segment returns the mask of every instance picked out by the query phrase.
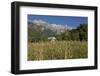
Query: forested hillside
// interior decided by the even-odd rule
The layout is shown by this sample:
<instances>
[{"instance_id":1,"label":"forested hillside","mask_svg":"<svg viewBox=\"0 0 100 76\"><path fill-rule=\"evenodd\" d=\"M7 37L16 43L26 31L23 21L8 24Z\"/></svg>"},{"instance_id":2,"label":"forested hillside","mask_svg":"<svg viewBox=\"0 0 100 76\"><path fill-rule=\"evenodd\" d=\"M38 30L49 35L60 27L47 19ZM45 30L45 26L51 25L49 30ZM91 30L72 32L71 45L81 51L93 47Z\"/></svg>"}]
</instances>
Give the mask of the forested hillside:
<instances>
[{"instance_id":1,"label":"forested hillside","mask_svg":"<svg viewBox=\"0 0 100 76\"><path fill-rule=\"evenodd\" d=\"M59 41L63 40L68 41L72 41L70 40L74 41L77 40L75 41L80 41L84 40L87 41L87 35L88 29L87 28L87 24L79 24L81 25L76 28L72 29L70 29L66 27L61 28L63 27L53 27L49 25L49 27L47 23L42 24L44 23L37 24L39 23L33 23L35 22L31 23L33 22L28 22L28 41L31 42L47 41L48 41L48 37L53 37L57 38L55 39Z\"/></svg>"}]
</instances>

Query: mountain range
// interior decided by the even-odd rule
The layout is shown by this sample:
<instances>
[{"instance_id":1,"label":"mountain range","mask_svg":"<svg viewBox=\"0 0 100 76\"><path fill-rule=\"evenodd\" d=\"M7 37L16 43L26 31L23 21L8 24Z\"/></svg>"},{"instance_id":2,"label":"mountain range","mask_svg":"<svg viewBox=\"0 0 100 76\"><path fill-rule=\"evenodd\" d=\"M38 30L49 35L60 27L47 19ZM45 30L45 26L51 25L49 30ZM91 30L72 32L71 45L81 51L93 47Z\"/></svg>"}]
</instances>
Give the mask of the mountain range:
<instances>
[{"instance_id":1,"label":"mountain range","mask_svg":"<svg viewBox=\"0 0 100 76\"><path fill-rule=\"evenodd\" d=\"M57 24L51 24L43 20L39 19L40 20L28 20L28 27L29 29L33 29L33 30L42 32L48 30L54 32L56 32L58 34L65 32L65 31L73 29L74 28L70 27L66 24L67 25Z\"/></svg>"}]
</instances>

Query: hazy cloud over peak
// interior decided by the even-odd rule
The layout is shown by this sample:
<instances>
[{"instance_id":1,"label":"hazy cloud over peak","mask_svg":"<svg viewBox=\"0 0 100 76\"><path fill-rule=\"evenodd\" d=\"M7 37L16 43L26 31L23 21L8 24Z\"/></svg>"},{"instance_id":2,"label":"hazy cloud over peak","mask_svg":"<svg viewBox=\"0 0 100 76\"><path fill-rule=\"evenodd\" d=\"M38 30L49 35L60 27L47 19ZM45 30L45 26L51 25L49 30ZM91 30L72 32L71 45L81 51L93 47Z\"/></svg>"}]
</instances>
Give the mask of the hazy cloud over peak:
<instances>
[{"instance_id":1,"label":"hazy cloud over peak","mask_svg":"<svg viewBox=\"0 0 100 76\"><path fill-rule=\"evenodd\" d=\"M33 20L33 23L39 23L43 24L47 23L47 22L40 19L38 20Z\"/></svg>"},{"instance_id":2,"label":"hazy cloud over peak","mask_svg":"<svg viewBox=\"0 0 100 76\"><path fill-rule=\"evenodd\" d=\"M34 19L33 21L31 20L27 20L32 23L40 26L40 25L43 26L45 27L43 28L54 30L69 30L74 29L74 28L67 25L68 24L64 25L60 24L54 24L56 23L51 24L41 19Z\"/></svg>"}]
</instances>

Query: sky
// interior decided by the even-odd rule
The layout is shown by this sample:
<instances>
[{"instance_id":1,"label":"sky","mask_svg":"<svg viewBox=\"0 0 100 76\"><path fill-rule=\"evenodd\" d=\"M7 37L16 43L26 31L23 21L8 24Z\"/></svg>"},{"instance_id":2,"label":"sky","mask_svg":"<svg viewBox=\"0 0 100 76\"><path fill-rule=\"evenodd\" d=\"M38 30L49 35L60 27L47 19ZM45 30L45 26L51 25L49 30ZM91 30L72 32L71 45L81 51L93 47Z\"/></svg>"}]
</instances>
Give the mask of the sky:
<instances>
[{"instance_id":1,"label":"sky","mask_svg":"<svg viewBox=\"0 0 100 76\"><path fill-rule=\"evenodd\" d=\"M88 23L88 18L86 17L70 16L57 16L43 15L28 15L28 20L42 20L48 22L50 24L55 24L68 25L68 26L76 28L77 27L81 24L84 23Z\"/></svg>"}]
</instances>

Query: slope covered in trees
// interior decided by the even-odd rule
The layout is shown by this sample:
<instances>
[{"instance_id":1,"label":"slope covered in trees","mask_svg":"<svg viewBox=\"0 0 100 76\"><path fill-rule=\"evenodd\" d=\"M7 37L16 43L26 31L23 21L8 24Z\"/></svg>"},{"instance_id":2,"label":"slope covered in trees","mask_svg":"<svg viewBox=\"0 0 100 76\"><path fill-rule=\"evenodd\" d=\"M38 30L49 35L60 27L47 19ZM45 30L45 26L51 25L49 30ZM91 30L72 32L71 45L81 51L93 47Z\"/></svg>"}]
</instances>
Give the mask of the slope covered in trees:
<instances>
[{"instance_id":1,"label":"slope covered in trees","mask_svg":"<svg viewBox=\"0 0 100 76\"><path fill-rule=\"evenodd\" d=\"M44 41L48 41L48 37L55 37L56 39L56 40L60 41L64 40L62 41L80 41L84 40L87 41L88 37L87 39L88 33L87 24L80 24L80 26L75 29L67 30L66 31L59 34L57 34L57 32L50 29L45 29L45 27L40 25L38 26L35 24L28 23L28 41L31 42L37 42Z\"/></svg>"},{"instance_id":2,"label":"slope covered in trees","mask_svg":"<svg viewBox=\"0 0 100 76\"><path fill-rule=\"evenodd\" d=\"M79 41L85 40L86 42L87 40L87 35L88 37L87 33L88 34L87 24L80 24L80 26L75 29L69 30L68 30L65 32L59 35L56 35L57 40L65 40L70 41L68 40L76 41L74 40Z\"/></svg>"}]
</instances>

